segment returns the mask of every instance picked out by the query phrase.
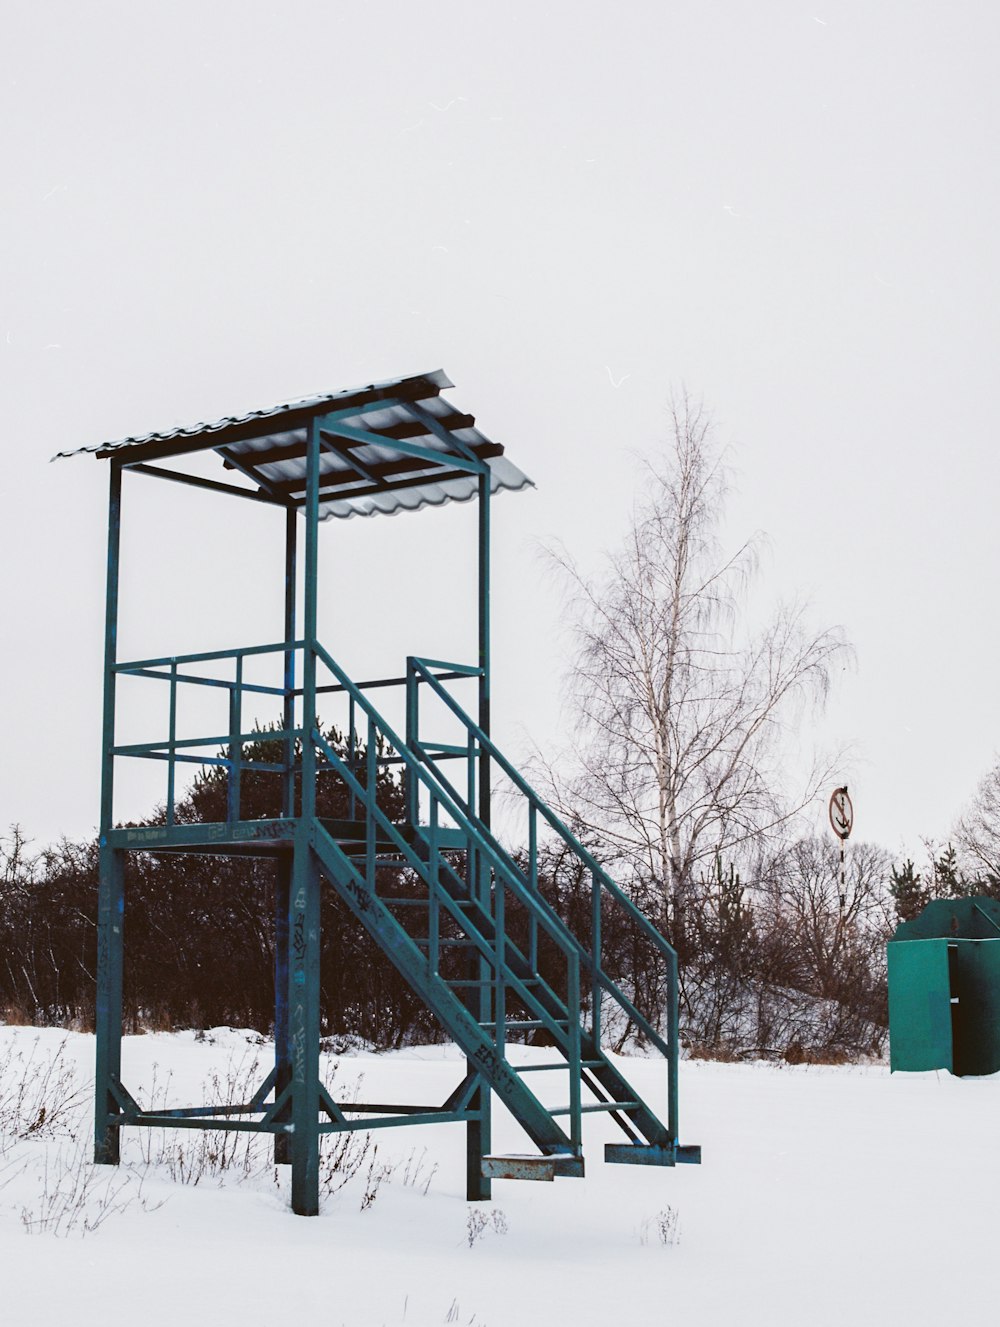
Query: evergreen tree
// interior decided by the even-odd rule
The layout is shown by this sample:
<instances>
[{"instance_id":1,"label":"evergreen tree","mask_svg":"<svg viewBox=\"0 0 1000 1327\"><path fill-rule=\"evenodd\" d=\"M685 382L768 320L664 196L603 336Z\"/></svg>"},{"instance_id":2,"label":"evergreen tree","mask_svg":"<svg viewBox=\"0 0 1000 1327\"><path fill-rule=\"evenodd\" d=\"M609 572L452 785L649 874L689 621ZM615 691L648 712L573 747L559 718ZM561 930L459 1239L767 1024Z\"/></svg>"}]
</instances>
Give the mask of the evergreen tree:
<instances>
[{"instance_id":1,"label":"evergreen tree","mask_svg":"<svg viewBox=\"0 0 1000 1327\"><path fill-rule=\"evenodd\" d=\"M900 922L912 921L923 909L931 899L931 892L920 873L915 870L913 861L909 859L899 867L892 866L890 892L894 901L896 913Z\"/></svg>"},{"instance_id":2,"label":"evergreen tree","mask_svg":"<svg viewBox=\"0 0 1000 1327\"><path fill-rule=\"evenodd\" d=\"M937 897L962 898L979 893L978 881L970 881L960 869L956 851L950 842L944 851L933 862L934 893Z\"/></svg>"}]
</instances>

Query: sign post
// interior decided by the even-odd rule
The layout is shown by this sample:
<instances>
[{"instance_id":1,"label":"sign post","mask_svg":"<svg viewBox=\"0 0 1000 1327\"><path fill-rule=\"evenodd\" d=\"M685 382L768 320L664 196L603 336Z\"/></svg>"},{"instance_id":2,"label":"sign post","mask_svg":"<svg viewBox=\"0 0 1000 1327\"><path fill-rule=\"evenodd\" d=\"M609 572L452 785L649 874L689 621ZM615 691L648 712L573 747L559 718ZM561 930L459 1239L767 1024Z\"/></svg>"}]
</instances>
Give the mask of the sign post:
<instances>
[{"instance_id":1,"label":"sign post","mask_svg":"<svg viewBox=\"0 0 1000 1327\"><path fill-rule=\"evenodd\" d=\"M846 901L845 844L852 831L854 815L852 802L848 793L848 789L845 785L834 790L829 801L828 814L833 831L840 841L840 892L839 899L841 915L843 915Z\"/></svg>"}]
</instances>

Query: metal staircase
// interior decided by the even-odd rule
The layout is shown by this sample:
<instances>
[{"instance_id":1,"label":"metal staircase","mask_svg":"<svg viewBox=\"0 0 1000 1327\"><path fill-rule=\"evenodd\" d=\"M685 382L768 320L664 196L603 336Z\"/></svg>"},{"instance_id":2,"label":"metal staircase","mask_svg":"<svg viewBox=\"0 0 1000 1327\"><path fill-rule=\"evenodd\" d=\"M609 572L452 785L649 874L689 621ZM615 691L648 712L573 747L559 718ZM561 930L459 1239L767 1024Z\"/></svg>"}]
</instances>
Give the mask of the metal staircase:
<instances>
[{"instance_id":1,"label":"metal staircase","mask_svg":"<svg viewBox=\"0 0 1000 1327\"><path fill-rule=\"evenodd\" d=\"M700 1160L700 1150L677 1142L676 954L445 688L439 676L475 675L477 670L411 658L407 675L407 741L400 739L365 694L321 646L316 655L351 701L351 751L342 756L314 729L321 770L332 770L343 780L361 814L356 821L330 826L317 819L309 836L323 879L334 889L467 1056L470 1076L481 1075L540 1150L538 1157L483 1157L485 1178L546 1178L583 1175L582 1115L606 1111L626 1140L605 1147L605 1160L667 1166ZM658 951L667 970L668 1034L663 1038L601 965L601 922L611 908L620 909ZM601 1010L610 1001L617 1005L666 1060L667 1124L663 1124L601 1048ZM568 928L538 889L538 846L541 821L584 866L591 876L591 933L586 944ZM496 768L514 784L528 811L529 849L526 863L518 863L476 813L478 779L491 778ZM426 684L465 730L465 745L424 742L419 735L419 694ZM395 824L378 803L379 770L387 764L402 765L407 791L408 821ZM550 1044L553 1062L515 1067L507 1057L508 1035L527 1032ZM545 1107L525 1081L525 1074L565 1071L568 1102ZM461 793L441 769L444 758L462 760L467 775ZM405 875L409 888L385 893L385 882ZM539 949L547 951L546 976L540 972Z\"/></svg>"}]
</instances>

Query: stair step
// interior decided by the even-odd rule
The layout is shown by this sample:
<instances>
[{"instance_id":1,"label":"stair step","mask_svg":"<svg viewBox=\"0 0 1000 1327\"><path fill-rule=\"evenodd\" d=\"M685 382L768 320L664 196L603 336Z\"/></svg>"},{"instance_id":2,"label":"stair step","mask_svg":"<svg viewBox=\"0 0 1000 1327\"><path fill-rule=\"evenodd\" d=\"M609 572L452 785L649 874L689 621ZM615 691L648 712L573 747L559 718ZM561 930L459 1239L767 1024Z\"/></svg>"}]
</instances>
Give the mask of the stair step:
<instances>
[{"instance_id":1,"label":"stair step","mask_svg":"<svg viewBox=\"0 0 1000 1327\"><path fill-rule=\"evenodd\" d=\"M483 1157L481 1171L484 1178L541 1181L551 1181L558 1177L582 1178L584 1174L584 1158L568 1153L545 1155L494 1155Z\"/></svg>"},{"instance_id":2,"label":"stair step","mask_svg":"<svg viewBox=\"0 0 1000 1327\"><path fill-rule=\"evenodd\" d=\"M520 1066L515 1066L515 1070L518 1074L556 1070L564 1070L570 1067L567 1059L559 1062ZM594 1060L582 1060L580 1068L585 1069L591 1069L600 1067L604 1061Z\"/></svg>"},{"instance_id":3,"label":"stair step","mask_svg":"<svg viewBox=\"0 0 1000 1327\"><path fill-rule=\"evenodd\" d=\"M376 869L386 871L393 870L393 871L406 869L409 865L408 861L402 857L394 857L376 856L374 864ZM363 848L357 851L345 851L345 855L358 867L363 866L367 852Z\"/></svg>"},{"instance_id":4,"label":"stair step","mask_svg":"<svg viewBox=\"0 0 1000 1327\"><path fill-rule=\"evenodd\" d=\"M368 840L363 839L339 839L335 841L340 849L353 860L363 856L368 846ZM375 850L377 854L387 855L393 860L401 860L402 854L392 842L384 839L376 841Z\"/></svg>"},{"instance_id":5,"label":"stair step","mask_svg":"<svg viewBox=\"0 0 1000 1327\"><path fill-rule=\"evenodd\" d=\"M439 938L437 942L439 947L475 947L475 942L468 939ZM410 937L416 945L428 945L432 942L429 937Z\"/></svg>"},{"instance_id":6,"label":"stair step","mask_svg":"<svg viewBox=\"0 0 1000 1327\"><path fill-rule=\"evenodd\" d=\"M605 1163L663 1166L671 1167L677 1164L701 1164L701 1147L697 1145L613 1144L605 1144Z\"/></svg>"},{"instance_id":7,"label":"stair step","mask_svg":"<svg viewBox=\"0 0 1000 1327\"><path fill-rule=\"evenodd\" d=\"M607 1102L588 1103L580 1106L581 1113L593 1113L605 1111L613 1112L619 1111L624 1113L638 1109L643 1105L638 1101L628 1101L622 1102L611 1101ZM553 1116L572 1114L572 1107L567 1107L551 1108L548 1113Z\"/></svg>"},{"instance_id":8,"label":"stair step","mask_svg":"<svg viewBox=\"0 0 1000 1327\"><path fill-rule=\"evenodd\" d=\"M389 906L412 907L417 906L425 908L429 906L429 899L399 898L389 898L380 896L380 901Z\"/></svg>"},{"instance_id":9,"label":"stair step","mask_svg":"<svg viewBox=\"0 0 1000 1327\"><path fill-rule=\"evenodd\" d=\"M549 1027L564 1028L568 1027L568 1020L564 1019L559 1020L555 1019L546 1021L535 1019L529 1020L505 1020L503 1026L509 1030L525 1030L549 1028ZM497 1027L496 1020L479 1022L479 1026L485 1029Z\"/></svg>"}]
</instances>

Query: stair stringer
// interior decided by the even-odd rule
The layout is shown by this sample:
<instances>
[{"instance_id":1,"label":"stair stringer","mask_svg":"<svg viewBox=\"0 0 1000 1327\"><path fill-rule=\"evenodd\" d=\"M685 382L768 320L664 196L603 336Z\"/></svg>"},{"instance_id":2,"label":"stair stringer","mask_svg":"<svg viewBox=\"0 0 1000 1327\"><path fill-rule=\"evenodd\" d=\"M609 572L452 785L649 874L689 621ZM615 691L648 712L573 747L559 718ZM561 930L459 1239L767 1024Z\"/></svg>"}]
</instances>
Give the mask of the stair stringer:
<instances>
[{"instance_id":1,"label":"stair stringer","mask_svg":"<svg viewBox=\"0 0 1000 1327\"><path fill-rule=\"evenodd\" d=\"M621 1121L626 1118L650 1145L670 1148L675 1144L667 1128L646 1104L642 1096L607 1057L592 1033L581 1022L581 1048L585 1059L601 1062L585 1071L594 1077L611 1099L622 1102L635 1101L640 1103L638 1109L631 1109L627 1117L611 1112L612 1117L627 1135L634 1138L634 1134ZM489 942L495 940L495 922L488 910L469 893L466 882L450 868L440 872L442 886L452 896L471 909L477 928ZM539 896L538 903L546 911L549 924L560 932L566 944L577 949L584 965L590 956L574 934L545 900ZM541 988L532 992L532 997L555 1023L573 1013ZM527 959L509 938L505 946L509 969L524 981L534 976ZM561 1043L559 1030L553 1030L557 1050L565 1056L568 1048Z\"/></svg>"},{"instance_id":2,"label":"stair stringer","mask_svg":"<svg viewBox=\"0 0 1000 1327\"><path fill-rule=\"evenodd\" d=\"M580 1155L579 1150L528 1087L440 976L430 973L427 957L365 880L349 857L343 852L320 823L314 821L309 838L321 873L415 992L438 1019L535 1144L545 1155ZM433 883L415 866L430 889Z\"/></svg>"}]
</instances>

